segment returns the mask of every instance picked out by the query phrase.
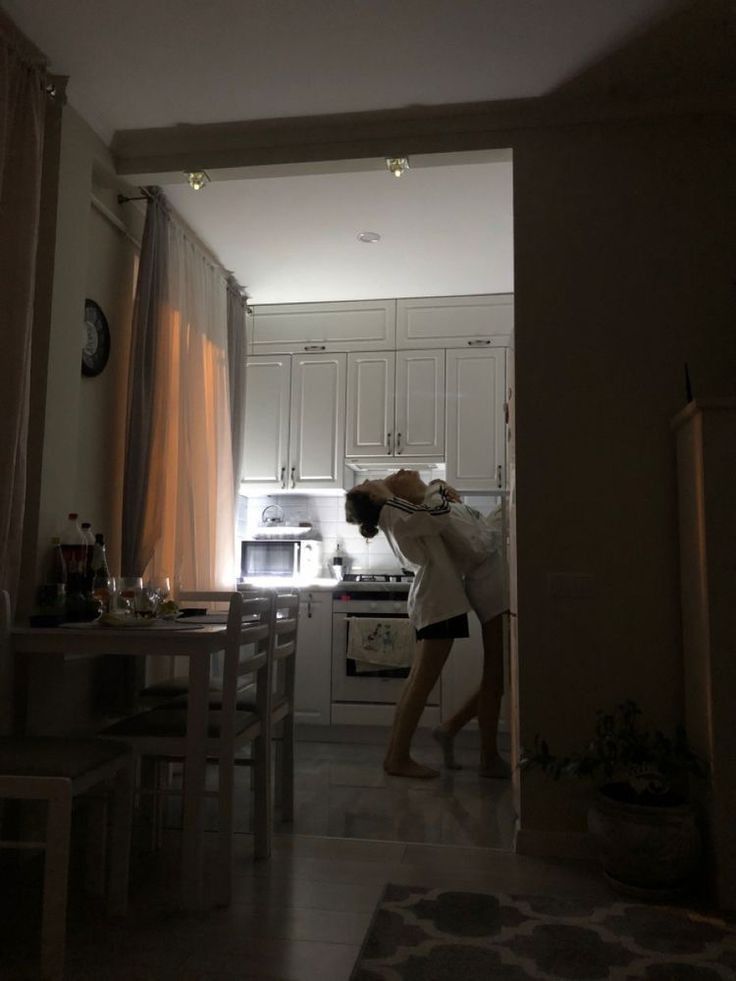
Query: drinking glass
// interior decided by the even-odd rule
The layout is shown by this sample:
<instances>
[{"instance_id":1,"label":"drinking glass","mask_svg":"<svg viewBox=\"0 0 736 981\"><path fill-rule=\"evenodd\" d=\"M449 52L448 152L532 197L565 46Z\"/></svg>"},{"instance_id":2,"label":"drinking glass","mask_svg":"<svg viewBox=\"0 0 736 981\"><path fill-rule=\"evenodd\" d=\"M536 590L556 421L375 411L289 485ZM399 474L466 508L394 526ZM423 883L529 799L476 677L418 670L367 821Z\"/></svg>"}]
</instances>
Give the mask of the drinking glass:
<instances>
[{"instance_id":1,"label":"drinking glass","mask_svg":"<svg viewBox=\"0 0 736 981\"><path fill-rule=\"evenodd\" d=\"M136 591L143 589L143 582L142 577L135 577L126 576L118 578L116 582L115 601L114 605L116 612L134 612Z\"/></svg>"},{"instance_id":2,"label":"drinking glass","mask_svg":"<svg viewBox=\"0 0 736 981\"><path fill-rule=\"evenodd\" d=\"M170 598L171 592L170 578L165 576L152 576L146 584L150 590L156 594L160 602L164 602Z\"/></svg>"},{"instance_id":3,"label":"drinking glass","mask_svg":"<svg viewBox=\"0 0 736 981\"><path fill-rule=\"evenodd\" d=\"M133 606L136 616L140 617L151 618L155 617L157 613L160 600L156 592L147 585L134 590Z\"/></svg>"}]
</instances>

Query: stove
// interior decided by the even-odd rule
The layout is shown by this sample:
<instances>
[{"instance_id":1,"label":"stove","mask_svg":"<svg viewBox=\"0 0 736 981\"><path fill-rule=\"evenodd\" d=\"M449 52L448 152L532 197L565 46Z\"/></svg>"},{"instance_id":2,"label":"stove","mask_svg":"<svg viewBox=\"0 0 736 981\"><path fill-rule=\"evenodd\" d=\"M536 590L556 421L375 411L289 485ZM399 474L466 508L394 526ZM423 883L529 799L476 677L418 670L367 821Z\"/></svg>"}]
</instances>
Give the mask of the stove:
<instances>
[{"instance_id":1,"label":"stove","mask_svg":"<svg viewBox=\"0 0 736 981\"><path fill-rule=\"evenodd\" d=\"M343 598L349 595L362 594L369 592L379 594L393 593L404 596L408 593L410 584L414 577L412 573L392 572L347 572L336 585L334 594L335 598Z\"/></svg>"},{"instance_id":2,"label":"stove","mask_svg":"<svg viewBox=\"0 0 736 981\"><path fill-rule=\"evenodd\" d=\"M410 583L414 577L413 573L387 573L357 572L345 574L340 582L347 583Z\"/></svg>"}]
</instances>

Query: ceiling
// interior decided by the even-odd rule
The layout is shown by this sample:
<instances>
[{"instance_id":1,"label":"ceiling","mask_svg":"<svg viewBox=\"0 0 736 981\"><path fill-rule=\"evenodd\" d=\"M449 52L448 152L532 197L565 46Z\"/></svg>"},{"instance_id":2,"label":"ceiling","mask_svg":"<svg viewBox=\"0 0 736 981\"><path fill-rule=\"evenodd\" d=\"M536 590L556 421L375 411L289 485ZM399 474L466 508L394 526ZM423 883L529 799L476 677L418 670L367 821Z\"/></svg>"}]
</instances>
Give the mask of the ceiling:
<instances>
[{"instance_id":1,"label":"ceiling","mask_svg":"<svg viewBox=\"0 0 736 981\"><path fill-rule=\"evenodd\" d=\"M5 12L49 58L51 71L69 76L68 100L107 143L123 130L536 97L559 89L681 5L680 0L297 0L125 0L1 0ZM386 172L383 160L344 162L332 173L316 165L309 172L256 168L243 179L227 179L213 172L213 183L196 193L183 183L165 187L172 202L225 267L233 271L255 303L512 291L512 165L509 153L417 158L399 181ZM367 246L356 239L360 231L380 232L381 242Z\"/></svg>"}]
</instances>

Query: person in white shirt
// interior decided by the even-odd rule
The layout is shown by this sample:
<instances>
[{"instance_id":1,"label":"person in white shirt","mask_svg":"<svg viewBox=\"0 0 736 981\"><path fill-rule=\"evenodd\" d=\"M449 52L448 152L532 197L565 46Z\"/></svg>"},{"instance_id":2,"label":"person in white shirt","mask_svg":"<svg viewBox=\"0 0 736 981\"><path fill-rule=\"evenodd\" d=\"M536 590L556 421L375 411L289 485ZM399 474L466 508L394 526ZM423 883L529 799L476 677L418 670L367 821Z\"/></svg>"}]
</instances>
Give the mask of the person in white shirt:
<instances>
[{"instance_id":1,"label":"person in white shirt","mask_svg":"<svg viewBox=\"0 0 736 981\"><path fill-rule=\"evenodd\" d=\"M436 682L456 637L468 637L467 610L474 609L482 623L484 654L483 676L478 690L457 713L434 732L444 751L445 765L454 768L453 739L461 727L474 715L478 716L482 748L481 773L486 776L507 777L510 768L498 753L496 737L503 684L502 613L507 609L499 549L500 535L478 513L459 502L459 496L445 484L426 485L415 470L401 470L383 480L367 481L349 491L346 500L346 520L360 526L361 533L369 539L382 530L401 565L415 572L408 599L408 615L417 633L417 651L405 689L398 704L384 765L389 774L430 778L439 773L412 760L410 745L428 696Z\"/></svg>"}]
</instances>

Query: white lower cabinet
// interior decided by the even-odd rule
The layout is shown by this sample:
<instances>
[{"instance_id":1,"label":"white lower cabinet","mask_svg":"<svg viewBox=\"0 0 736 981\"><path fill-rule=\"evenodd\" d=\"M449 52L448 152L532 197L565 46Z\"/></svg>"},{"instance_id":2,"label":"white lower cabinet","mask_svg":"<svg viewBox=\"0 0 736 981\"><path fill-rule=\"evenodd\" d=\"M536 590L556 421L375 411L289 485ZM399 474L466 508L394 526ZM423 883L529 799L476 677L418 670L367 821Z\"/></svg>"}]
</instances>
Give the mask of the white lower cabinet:
<instances>
[{"instance_id":1,"label":"white lower cabinet","mask_svg":"<svg viewBox=\"0 0 736 981\"><path fill-rule=\"evenodd\" d=\"M505 353L504 349L472 350L455 349L447 351L446 418L447 482L461 491L486 491L505 487L506 480L505 365Z\"/></svg>"},{"instance_id":2,"label":"white lower cabinet","mask_svg":"<svg viewBox=\"0 0 736 981\"><path fill-rule=\"evenodd\" d=\"M326 725L330 724L331 680L332 592L328 590L320 591L303 590L300 595L295 684L295 720L299 723Z\"/></svg>"},{"instance_id":3,"label":"white lower cabinet","mask_svg":"<svg viewBox=\"0 0 736 981\"><path fill-rule=\"evenodd\" d=\"M347 355L347 420L345 456L350 459L411 456L442 459L444 452L445 402L445 350L412 350L351 353Z\"/></svg>"},{"instance_id":4,"label":"white lower cabinet","mask_svg":"<svg viewBox=\"0 0 736 981\"><path fill-rule=\"evenodd\" d=\"M248 359L246 379L244 455L241 487L244 493L255 491L265 493L283 490L341 487L345 421L345 388L346 354L320 354L259 356Z\"/></svg>"}]
</instances>

